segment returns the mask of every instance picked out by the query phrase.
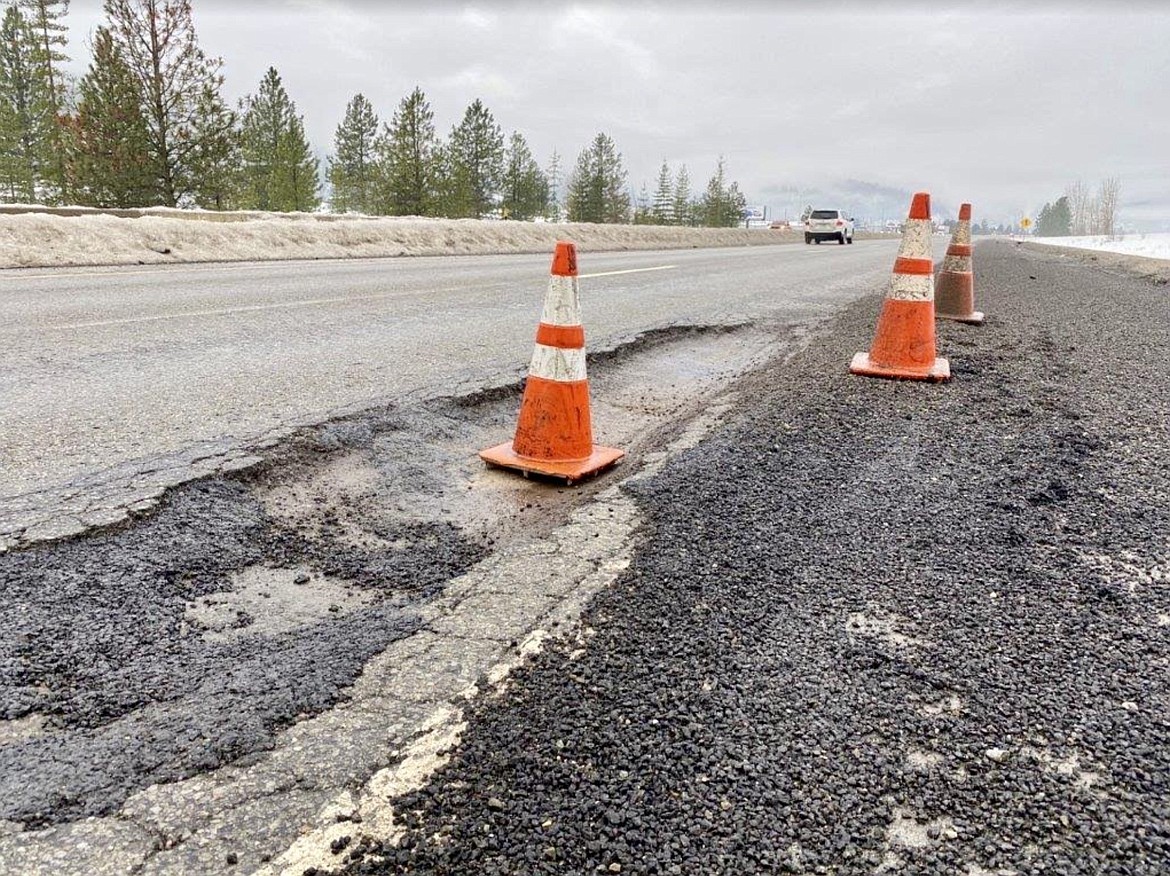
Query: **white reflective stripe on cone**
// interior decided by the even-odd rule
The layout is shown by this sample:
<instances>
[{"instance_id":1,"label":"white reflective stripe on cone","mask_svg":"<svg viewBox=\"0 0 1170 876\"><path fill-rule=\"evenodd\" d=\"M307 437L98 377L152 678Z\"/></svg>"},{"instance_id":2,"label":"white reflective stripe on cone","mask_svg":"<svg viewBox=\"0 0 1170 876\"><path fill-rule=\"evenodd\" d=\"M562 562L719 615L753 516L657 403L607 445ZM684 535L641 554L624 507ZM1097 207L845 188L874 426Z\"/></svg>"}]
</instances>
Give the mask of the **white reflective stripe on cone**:
<instances>
[{"instance_id":1,"label":"white reflective stripe on cone","mask_svg":"<svg viewBox=\"0 0 1170 876\"><path fill-rule=\"evenodd\" d=\"M904 228L902 242L898 253L898 257L913 258L931 258L932 248L933 226L929 220L907 219Z\"/></svg>"},{"instance_id":2,"label":"white reflective stripe on cone","mask_svg":"<svg viewBox=\"0 0 1170 876\"><path fill-rule=\"evenodd\" d=\"M934 299L933 286L933 278L928 275L917 275L894 273L892 276L887 298L900 300L921 301L930 301Z\"/></svg>"},{"instance_id":3,"label":"white reflective stripe on cone","mask_svg":"<svg viewBox=\"0 0 1170 876\"><path fill-rule=\"evenodd\" d=\"M586 354L584 349L566 349L536 344L529 369L529 376L557 381L568 382L582 381L586 379Z\"/></svg>"},{"instance_id":4,"label":"white reflective stripe on cone","mask_svg":"<svg viewBox=\"0 0 1170 876\"><path fill-rule=\"evenodd\" d=\"M972 272L972 268L971 257L947 255L944 259L941 271L951 273L968 273Z\"/></svg>"},{"instance_id":5,"label":"white reflective stripe on cone","mask_svg":"<svg viewBox=\"0 0 1170 876\"><path fill-rule=\"evenodd\" d=\"M971 241L970 224L970 220L959 220L957 227L952 240L952 243L963 245L970 245Z\"/></svg>"},{"instance_id":6,"label":"white reflective stripe on cone","mask_svg":"<svg viewBox=\"0 0 1170 876\"><path fill-rule=\"evenodd\" d=\"M565 326L581 325L581 320L578 281L576 277L553 275L550 279L540 322L550 325Z\"/></svg>"}]
</instances>

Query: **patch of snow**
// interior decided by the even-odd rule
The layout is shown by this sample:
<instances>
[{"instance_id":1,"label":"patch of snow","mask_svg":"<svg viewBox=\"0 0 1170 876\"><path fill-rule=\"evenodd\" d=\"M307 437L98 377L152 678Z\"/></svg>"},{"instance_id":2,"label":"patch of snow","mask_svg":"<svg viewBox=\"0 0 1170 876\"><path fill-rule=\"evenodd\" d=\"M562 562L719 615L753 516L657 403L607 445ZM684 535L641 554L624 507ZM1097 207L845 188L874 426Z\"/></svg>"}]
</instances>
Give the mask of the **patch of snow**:
<instances>
[{"instance_id":1,"label":"patch of snow","mask_svg":"<svg viewBox=\"0 0 1170 876\"><path fill-rule=\"evenodd\" d=\"M1170 232L1113 236L1051 237L1040 237L1028 238L1029 242L1082 249L1101 251L1159 259L1170 260Z\"/></svg>"},{"instance_id":2,"label":"patch of snow","mask_svg":"<svg viewBox=\"0 0 1170 876\"><path fill-rule=\"evenodd\" d=\"M798 236L736 228L720 229L566 223L545 223L338 215L238 213L158 209L121 211L121 215L76 208L42 208L32 212L14 212L18 207L0 208L0 268L83 266L298 259L324 259L552 252L557 240L571 240L585 252L761 245L797 242Z\"/></svg>"}]
</instances>

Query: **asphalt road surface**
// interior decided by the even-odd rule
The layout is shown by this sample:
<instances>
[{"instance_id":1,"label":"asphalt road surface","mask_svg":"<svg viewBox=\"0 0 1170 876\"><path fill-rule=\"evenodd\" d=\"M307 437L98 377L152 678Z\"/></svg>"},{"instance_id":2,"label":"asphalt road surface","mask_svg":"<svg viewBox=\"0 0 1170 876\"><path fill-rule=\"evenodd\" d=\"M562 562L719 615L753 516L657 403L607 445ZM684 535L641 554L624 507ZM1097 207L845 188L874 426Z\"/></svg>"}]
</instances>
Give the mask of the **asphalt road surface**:
<instances>
[{"instance_id":1,"label":"asphalt road surface","mask_svg":"<svg viewBox=\"0 0 1170 876\"><path fill-rule=\"evenodd\" d=\"M545 289L549 256L517 256L230 264L151 268L6 271L0 274L0 393L5 414L0 420L0 497L35 523L38 507L86 489L76 482L99 476L92 493L108 490L100 475L125 478L165 468L160 458L179 456L179 466L255 439L378 401L414 395L452 395L518 375L530 356L533 330ZM852 246L790 247L581 255L583 300L590 348L609 347L645 330L675 324L720 324L755 319L806 320L823 314L872 287L889 268L894 241L860 241Z\"/></svg>"},{"instance_id":2,"label":"asphalt road surface","mask_svg":"<svg viewBox=\"0 0 1170 876\"><path fill-rule=\"evenodd\" d=\"M1162 874L1170 872L1170 589L1170 471L1165 462L1170 443L1170 301L1164 287L1067 260L993 244L974 253L985 327L940 324L939 351L950 359L954 380L938 386L853 378L845 365L872 337L876 301L851 306L823 341L747 381L733 425L634 489L650 520L646 542L621 580L598 596L583 620L593 637L548 648L497 697L480 699L449 765L424 788L389 800L400 825L386 841L359 842L367 827L349 824L332 846L351 874L553 873L688 874L704 873L967 874Z\"/></svg>"},{"instance_id":3,"label":"asphalt road surface","mask_svg":"<svg viewBox=\"0 0 1170 876\"><path fill-rule=\"evenodd\" d=\"M266 451L259 466L174 489L153 513L95 534L0 553L0 875L369 872L776 872L1161 874L1169 866L1167 729L1170 638L1166 362L1170 321L1164 287L1051 255L980 243L975 263L984 327L941 324L938 341L955 377L939 387L852 378L845 367L871 341L879 295L842 303L857 279L761 306L755 327L670 333L594 362L595 413L630 457L617 473L568 491L486 470L474 455L514 425L515 391L399 402L309 429ZM760 262L822 265L862 250L795 248ZM783 323L832 313L811 336ZM893 252L880 256L868 292L880 291ZM686 320L712 322L723 302Z\"/></svg>"}]
</instances>

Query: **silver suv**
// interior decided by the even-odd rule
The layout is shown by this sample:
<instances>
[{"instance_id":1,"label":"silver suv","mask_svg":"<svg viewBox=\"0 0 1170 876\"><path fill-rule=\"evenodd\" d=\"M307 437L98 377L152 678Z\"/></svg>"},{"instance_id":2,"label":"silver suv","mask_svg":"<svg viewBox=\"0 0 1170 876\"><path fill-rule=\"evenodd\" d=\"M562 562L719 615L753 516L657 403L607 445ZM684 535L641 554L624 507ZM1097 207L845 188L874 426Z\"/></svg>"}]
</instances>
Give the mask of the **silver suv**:
<instances>
[{"instance_id":1,"label":"silver suv","mask_svg":"<svg viewBox=\"0 0 1170 876\"><path fill-rule=\"evenodd\" d=\"M852 244L854 235L854 221L841 210L813 210L806 223L804 236L806 244L814 243L819 244L824 240L835 240L840 244Z\"/></svg>"}]
</instances>

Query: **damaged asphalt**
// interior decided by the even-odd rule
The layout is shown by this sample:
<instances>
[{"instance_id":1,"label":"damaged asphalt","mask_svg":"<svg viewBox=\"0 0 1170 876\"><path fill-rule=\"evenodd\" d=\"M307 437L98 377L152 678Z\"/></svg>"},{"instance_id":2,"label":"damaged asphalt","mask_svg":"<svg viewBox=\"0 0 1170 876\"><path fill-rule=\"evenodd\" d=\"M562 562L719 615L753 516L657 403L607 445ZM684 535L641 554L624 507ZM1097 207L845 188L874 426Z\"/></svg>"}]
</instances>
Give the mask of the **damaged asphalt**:
<instances>
[{"instance_id":1,"label":"damaged asphalt","mask_svg":"<svg viewBox=\"0 0 1170 876\"><path fill-rule=\"evenodd\" d=\"M497 694L477 701L449 761L424 788L390 800L404 835L392 844L354 829L335 843L336 869L348 873L646 873L1155 874L1170 871L1170 589L1170 433L1170 302L1163 286L1055 256L984 243L976 249L977 296L990 318L983 328L940 323L940 353L950 357L954 380L939 386L857 379L845 372L850 356L871 342L877 298L851 306L829 332L788 363L776 362L742 384L733 424L630 488L650 521L631 566L583 615L589 643L550 643Z\"/></svg>"},{"instance_id":2,"label":"damaged asphalt","mask_svg":"<svg viewBox=\"0 0 1170 876\"><path fill-rule=\"evenodd\" d=\"M937 387L853 379L844 368L871 341L877 298L863 300L814 335L806 349L738 380L734 412L695 393L737 378L765 344L787 343L794 327L675 329L592 361L596 416L632 447L629 469L704 408L726 424L710 439L624 486L646 522L627 570L593 598L580 630L514 670L500 692L467 702L454 694L516 645L515 636L573 580L524 583L523 559L582 530L596 534L592 500L623 473L570 492L484 472L473 455L513 423L515 391L381 410L302 431L247 470L171 489L157 511L98 533L0 555L0 814L0 871L61 872L251 872L328 814L331 870L358 873L755 873L1148 874L1170 869L1167 732L1170 728L1170 473L1166 471L1170 316L1164 287L1051 254L986 243L976 250L977 299L990 318L982 329L941 323L939 345L956 378ZM450 762L422 789L386 799L397 818L394 842L335 801L394 760L434 710L456 701L464 728L438 755ZM508 570L446 614L456 577L505 557ZM362 684L384 697L345 708ZM591 570L565 541L557 555Z\"/></svg>"},{"instance_id":3,"label":"damaged asphalt","mask_svg":"<svg viewBox=\"0 0 1170 876\"><path fill-rule=\"evenodd\" d=\"M434 682L406 690L382 717L388 732L448 685L457 685L473 655L494 654L498 644L466 640L467 656L425 625L450 582L511 541L551 530L604 486L600 481L572 491L547 486L534 496L527 481L488 473L473 451L512 427L519 388L511 386L470 396L382 408L297 432L246 471L206 478L168 491L157 510L88 535L0 554L0 589L7 603L0 624L0 835L14 835L10 852L21 846L20 836L52 846L51 831L93 816L112 820L89 845L115 841L117 820L129 817L148 831L130 855L170 849L207 822L198 790L177 792L168 809L155 811L153 787L183 787L183 780L251 766L290 741L281 732L350 702L353 684L374 657L419 640ZM648 435L673 423L704 386L716 386L787 332L782 326L759 332L719 325L657 330L590 359L597 385L607 390L609 427ZM326 782L309 746L272 784L270 779L238 781L232 799L251 800L277 789L326 797L349 768L343 755ZM632 361L641 369L684 369L652 400L627 371ZM247 851L254 861L296 836L294 822ZM368 751L360 742L346 743L374 770L383 757L381 740ZM79 841L71 839L57 851L68 856ZM486 631L495 617L488 612L479 625ZM190 866L203 868L212 848ZM37 855L35 844L18 861Z\"/></svg>"},{"instance_id":4,"label":"damaged asphalt","mask_svg":"<svg viewBox=\"0 0 1170 876\"><path fill-rule=\"evenodd\" d=\"M244 482L220 478L179 488L152 519L105 534L0 556L0 585L7 607L0 619L0 720L39 716L32 738L0 746L0 818L33 827L114 811L133 790L209 770L270 746L274 733L300 716L315 714L333 705L367 660L420 626L411 605L474 562L485 551L448 523L407 523L378 533L394 547L361 547L326 535L308 539L275 523ZM308 594L323 581L341 582L319 619L268 635L223 635L250 630L260 612L231 608L212 638L198 612L229 587L233 575L255 565L284 574L284 584ZM378 598L357 610L343 610L346 591L374 590ZM280 599L276 580L260 588L260 599Z\"/></svg>"}]
</instances>

